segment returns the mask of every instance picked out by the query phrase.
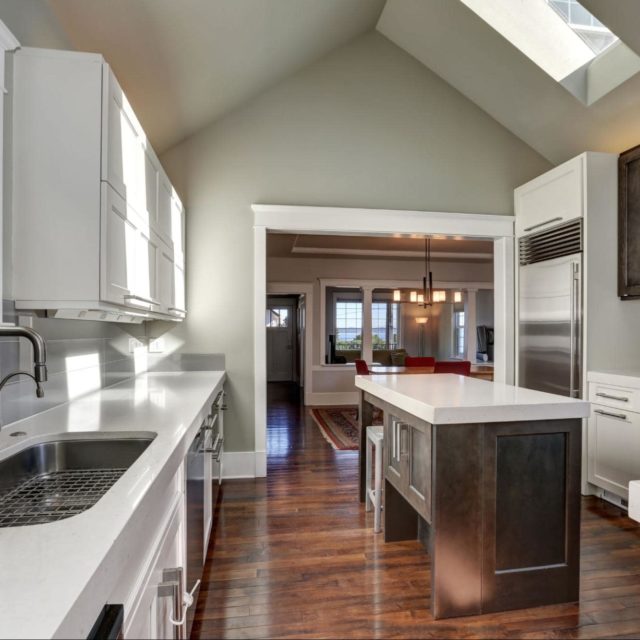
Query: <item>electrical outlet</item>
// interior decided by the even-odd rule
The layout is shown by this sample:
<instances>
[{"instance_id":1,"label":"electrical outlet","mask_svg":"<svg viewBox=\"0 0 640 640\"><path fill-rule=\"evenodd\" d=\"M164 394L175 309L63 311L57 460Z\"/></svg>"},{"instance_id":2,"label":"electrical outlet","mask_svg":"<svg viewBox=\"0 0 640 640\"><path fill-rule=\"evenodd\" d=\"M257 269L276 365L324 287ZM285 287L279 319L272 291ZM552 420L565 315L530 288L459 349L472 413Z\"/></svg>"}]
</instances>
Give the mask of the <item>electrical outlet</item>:
<instances>
[{"instance_id":1,"label":"electrical outlet","mask_svg":"<svg viewBox=\"0 0 640 640\"><path fill-rule=\"evenodd\" d=\"M165 349L165 345L164 338L160 337L160 338L151 339L149 343L149 353L162 353Z\"/></svg>"}]
</instances>

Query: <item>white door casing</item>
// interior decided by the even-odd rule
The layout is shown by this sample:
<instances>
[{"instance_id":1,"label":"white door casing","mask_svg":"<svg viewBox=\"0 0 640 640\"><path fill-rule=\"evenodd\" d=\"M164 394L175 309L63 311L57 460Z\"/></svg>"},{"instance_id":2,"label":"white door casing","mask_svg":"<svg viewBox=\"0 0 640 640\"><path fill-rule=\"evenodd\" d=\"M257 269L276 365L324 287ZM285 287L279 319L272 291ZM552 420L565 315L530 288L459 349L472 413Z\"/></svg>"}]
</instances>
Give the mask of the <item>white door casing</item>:
<instances>
[{"instance_id":1,"label":"white door casing","mask_svg":"<svg viewBox=\"0 0 640 640\"><path fill-rule=\"evenodd\" d=\"M267 231L317 234L395 236L402 234L456 236L494 240L494 274L495 316L494 381L512 383L514 371L514 331L515 317L514 292L514 216L352 208L253 204L252 208L254 216L254 416L256 477L266 477L266 388L267 374L265 321L267 288L266 277L266 249ZM306 390L311 386L310 359L305 359ZM307 318L312 318L311 309L307 307Z\"/></svg>"}]
</instances>

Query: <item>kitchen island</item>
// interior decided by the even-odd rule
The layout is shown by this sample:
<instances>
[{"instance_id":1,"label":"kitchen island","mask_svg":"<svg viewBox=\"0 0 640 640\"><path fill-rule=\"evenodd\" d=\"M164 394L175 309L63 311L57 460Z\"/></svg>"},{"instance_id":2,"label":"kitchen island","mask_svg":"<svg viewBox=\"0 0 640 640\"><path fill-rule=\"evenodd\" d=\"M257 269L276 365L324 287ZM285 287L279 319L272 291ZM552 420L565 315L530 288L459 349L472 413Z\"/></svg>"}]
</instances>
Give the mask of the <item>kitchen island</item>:
<instances>
[{"instance_id":1,"label":"kitchen island","mask_svg":"<svg viewBox=\"0 0 640 640\"><path fill-rule=\"evenodd\" d=\"M383 521L385 542L421 538L431 558L431 605L434 618L462 616L578 600L579 571L580 483L582 418L589 416L589 403L503 384L448 374L355 376L361 398L359 416L361 428L360 499L364 502L366 465L364 459L366 426L372 424L374 406L384 411L384 472Z\"/></svg>"}]
</instances>

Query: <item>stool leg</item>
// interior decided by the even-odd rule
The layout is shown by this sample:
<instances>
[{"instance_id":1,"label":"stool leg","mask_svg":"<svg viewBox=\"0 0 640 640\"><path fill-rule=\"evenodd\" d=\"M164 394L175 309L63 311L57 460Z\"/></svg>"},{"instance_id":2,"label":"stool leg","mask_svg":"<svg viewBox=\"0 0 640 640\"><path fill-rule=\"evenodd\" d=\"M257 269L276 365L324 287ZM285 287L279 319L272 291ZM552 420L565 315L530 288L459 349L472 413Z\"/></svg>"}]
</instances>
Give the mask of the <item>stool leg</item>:
<instances>
[{"instance_id":1,"label":"stool leg","mask_svg":"<svg viewBox=\"0 0 640 640\"><path fill-rule=\"evenodd\" d=\"M371 498L370 492L371 488L371 473L372 443L368 437L366 440L366 458L365 481L365 511L371 511L374 506L372 503Z\"/></svg>"},{"instance_id":2,"label":"stool leg","mask_svg":"<svg viewBox=\"0 0 640 640\"><path fill-rule=\"evenodd\" d=\"M374 493L375 499L374 510L374 532L377 533L381 532L382 528L381 523L382 501L383 447L382 442L377 442L375 449L375 468Z\"/></svg>"}]
</instances>

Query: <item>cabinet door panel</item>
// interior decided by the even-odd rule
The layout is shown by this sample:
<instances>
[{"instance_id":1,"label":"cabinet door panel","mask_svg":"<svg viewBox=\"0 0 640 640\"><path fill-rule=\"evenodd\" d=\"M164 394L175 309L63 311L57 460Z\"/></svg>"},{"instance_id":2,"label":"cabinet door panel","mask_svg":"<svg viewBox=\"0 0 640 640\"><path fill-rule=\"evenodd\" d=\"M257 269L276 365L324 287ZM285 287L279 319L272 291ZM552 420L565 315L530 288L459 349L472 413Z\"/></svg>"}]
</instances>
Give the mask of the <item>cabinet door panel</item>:
<instances>
[{"instance_id":1,"label":"cabinet door panel","mask_svg":"<svg viewBox=\"0 0 640 640\"><path fill-rule=\"evenodd\" d=\"M172 208L173 188L166 175L162 171L159 173L158 194L158 216L157 231L163 240L169 247L173 248L172 229Z\"/></svg>"},{"instance_id":2,"label":"cabinet door panel","mask_svg":"<svg viewBox=\"0 0 640 640\"><path fill-rule=\"evenodd\" d=\"M516 235L520 236L536 231L540 231L558 224L583 216L583 157L579 156L559 166L515 190L516 222Z\"/></svg>"},{"instance_id":3,"label":"cabinet door panel","mask_svg":"<svg viewBox=\"0 0 640 640\"><path fill-rule=\"evenodd\" d=\"M121 304L126 304L126 296L130 295L135 288L135 275L136 253L138 241L138 232L127 218L124 200L110 188L103 187L103 200L101 228L101 299L112 303Z\"/></svg>"},{"instance_id":4,"label":"cabinet door panel","mask_svg":"<svg viewBox=\"0 0 640 640\"><path fill-rule=\"evenodd\" d=\"M387 432L385 436L386 468L387 470L386 475L394 479L400 489L400 484L403 484L406 475L404 472L404 458L402 450L404 431L407 426L392 416L386 420Z\"/></svg>"},{"instance_id":5,"label":"cabinet door panel","mask_svg":"<svg viewBox=\"0 0 640 640\"><path fill-rule=\"evenodd\" d=\"M160 305L160 310L164 313L169 313L169 309L174 308L174 263L169 251L161 247L158 253L158 278L157 285L158 301Z\"/></svg>"},{"instance_id":6,"label":"cabinet door panel","mask_svg":"<svg viewBox=\"0 0 640 640\"><path fill-rule=\"evenodd\" d=\"M171 220L171 236L174 248L176 262L180 264L184 264L185 243L185 215L184 208L178 197L174 194L172 199Z\"/></svg>"},{"instance_id":7,"label":"cabinet door panel","mask_svg":"<svg viewBox=\"0 0 640 640\"><path fill-rule=\"evenodd\" d=\"M628 498L628 482L640 478L640 414L622 411L594 405L589 424L589 481L596 485L626 499Z\"/></svg>"},{"instance_id":8,"label":"cabinet door panel","mask_svg":"<svg viewBox=\"0 0 640 640\"><path fill-rule=\"evenodd\" d=\"M153 227L158 224L158 191L159 163L134 112L112 73L109 70L107 84L103 138L103 160L102 179L106 181L126 200L129 207L142 219L144 223Z\"/></svg>"},{"instance_id":9,"label":"cabinet door panel","mask_svg":"<svg viewBox=\"0 0 640 640\"><path fill-rule=\"evenodd\" d=\"M182 314L186 313L185 279L184 267L175 262L174 267L174 306L172 310L178 314L182 313Z\"/></svg>"},{"instance_id":10,"label":"cabinet door panel","mask_svg":"<svg viewBox=\"0 0 640 640\"><path fill-rule=\"evenodd\" d=\"M174 638L176 629L170 621L170 617L174 615L172 599L164 595L159 589L160 585L166 582L165 571L184 566L184 538L183 503L181 499L173 511L173 515L158 546L157 551L142 586L136 595L129 616L125 610L126 619L124 626L124 635L126 639L143 639Z\"/></svg>"},{"instance_id":11,"label":"cabinet door panel","mask_svg":"<svg viewBox=\"0 0 640 640\"><path fill-rule=\"evenodd\" d=\"M408 498L421 515L430 521L431 499L431 431L409 425L408 484Z\"/></svg>"},{"instance_id":12,"label":"cabinet door panel","mask_svg":"<svg viewBox=\"0 0 640 640\"><path fill-rule=\"evenodd\" d=\"M619 208L618 221L618 294L623 300L640 296L640 148L635 147L619 155L619 174L618 181L619 195L618 204Z\"/></svg>"},{"instance_id":13,"label":"cabinet door panel","mask_svg":"<svg viewBox=\"0 0 640 640\"><path fill-rule=\"evenodd\" d=\"M134 294L139 296L139 302L152 301L152 306L158 306L159 302L157 298L157 274L159 257L159 244L154 237L143 232L139 232L137 240L137 258L135 268L136 273Z\"/></svg>"}]
</instances>

